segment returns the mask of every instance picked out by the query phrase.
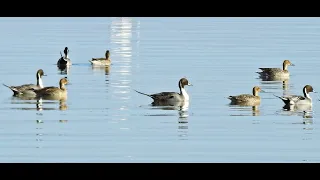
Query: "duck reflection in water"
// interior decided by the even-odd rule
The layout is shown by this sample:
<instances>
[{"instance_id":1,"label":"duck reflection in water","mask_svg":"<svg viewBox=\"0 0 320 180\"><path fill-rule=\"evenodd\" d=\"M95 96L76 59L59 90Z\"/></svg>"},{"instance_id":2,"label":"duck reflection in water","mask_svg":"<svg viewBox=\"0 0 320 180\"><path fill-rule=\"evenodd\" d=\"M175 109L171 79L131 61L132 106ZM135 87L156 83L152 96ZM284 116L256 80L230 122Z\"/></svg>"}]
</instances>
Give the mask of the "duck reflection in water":
<instances>
[{"instance_id":1,"label":"duck reflection in water","mask_svg":"<svg viewBox=\"0 0 320 180\"><path fill-rule=\"evenodd\" d=\"M179 140L188 140L188 119L189 115L188 111L189 107L189 101L172 102L164 101L159 102L155 101L151 103L151 106L158 108L156 109L169 110L174 110L178 111L178 134Z\"/></svg>"},{"instance_id":2,"label":"duck reflection in water","mask_svg":"<svg viewBox=\"0 0 320 180\"><path fill-rule=\"evenodd\" d=\"M154 102L150 104L150 105L156 109L168 110L173 111L171 110L178 111L179 119L180 120L182 121L187 120L188 115L189 101L184 102Z\"/></svg>"},{"instance_id":3,"label":"duck reflection in water","mask_svg":"<svg viewBox=\"0 0 320 180\"><path fill-rule=\"evenodd\" d=\"M303 124L313 124L313 116L312 113L311 115L312 111L303 111Z\"/></svg>"},{"instance_id":4,"label":"duck reflection in water","mask_svg":"<svg viewBox=\"0 0 320 180\"><path fill-rule=\"evenodd\" d=\"M308 111L312 111L312 105L308 104L303 104L298 106L294 105L287 104L282 107L284 109L282 110L289 111L293 111L297 112L301 111L299 112Z\"/></svg>"},{"instance_id":5,"label":"duck reflection in water","mask_svg":"<svg viewBox=\"0 0 320 180\"><path fill-rule=\"evenodd\" d=\"M104 72L105 75L110 75L110 72L111 66L92 66L92 70L96 72Z\"/></svg>"},{"instance_id":6,"label":"duck reflection in water","mask_svg":"<svg viewBox=\"0 0 320 180\"><path fill-rule=\"evenodd\" d=\"M37 104L36 106L38 111L47 110L57 110L59 109L60 111L64 111L68 109L68 105L67 105L65 100L60 100L58 101L59 103L59 108L43 108L43 99L41 98L37 100ZM45 104L57 104L57 101L47 101Z\"/></svg>"},{"instance_id":7,"label":"duck reflection in water","mask_svg":"<svg viewBox=\"0 0 320 180\"><path fill-rule=\"evenodd\" d=\"M268 80L262 79L261 84L264 85L262 86L267 85L264 89L271 88L268 86L273 85L277 86L276 87L276 89L278 89L278 85L280 85L281 84L283 92L283 96L284 96L288 95L289 91L289 79L282 80L276 81L278 80ZM273 87L270 89L274 89Z\"/></svg>"},{"instance_id":8,"label":"duck reflection in water","mask_svg":"<svg viewBox=\"0 0 320 180\"><path fill-rule=\"evenodd\" d=\"M258 107L260 106L252 106L252 116L259 116L260 115L260 111Z\"/></svg>"},{"instance_id":9,"label":"duck reflection in water","mask_svg":"<svg viewBox=\"0 0 320 180\"><path fill-rule=\"evenodd\" d=\"M62 65L60 67L59 65L57 69L59 73L59 74L64 75L65 75L69 74L70 68L70 66Z\"/></svg>"},{"instance_id":10,"label":"duck reflection in water","mask_svg":"<svg viewBox=\"0 0 320 180\"><path fill-rule=\"evenodd\" d=\"M51 101L53 100L44 101L44 99L40 98L34 98L32 99L24 97L11 97L11 100L12 98L11 104L19 104L30 105L34 104L36 106L34 107L25 107L13 108L11 109L29 110L35 110L39 111L48 110L59 110L63 111L68 109L68 105L67 105L65 100ZM45 106L51 104L59 104L59 106L58 108L54 107L43 107L45 104Z\"/></svg>"},{"instance_id":11,"label":"duck reflection in water","mask_svg":"<svg viewBox=\"0 0 320 180\"><path fill-rule=\"evenodd\" d=\"M234 105L230 105L229 103L229 107L231 107L231 108L239 113L247 112L244 114L231 114L231 116L260 116L260 112L259 107L258 105L254 106L246 106ZM251 112L250 115L246 113Z\"/></svg>"}]
</instances>

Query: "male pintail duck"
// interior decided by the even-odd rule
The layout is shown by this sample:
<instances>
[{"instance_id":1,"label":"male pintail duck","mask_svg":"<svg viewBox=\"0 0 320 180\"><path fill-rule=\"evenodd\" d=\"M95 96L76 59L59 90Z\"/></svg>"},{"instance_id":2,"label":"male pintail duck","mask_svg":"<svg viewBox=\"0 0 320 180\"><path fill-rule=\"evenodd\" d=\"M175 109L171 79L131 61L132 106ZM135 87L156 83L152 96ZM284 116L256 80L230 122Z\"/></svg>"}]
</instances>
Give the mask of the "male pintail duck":
<instances>
[{"instance_id":1,"label":"male pintail duck","mask_svg":"<svg viewBox=\"0 0 320 180\"><path fill-rule=\"evenodd\" d=\"M279 96L273 95L281 99L285 104L286 105L296 105L294 106L303 105L311 105L312 107L312 99L309 94L311 92L312 92L316 93L311 85L305 85L303 88L303 96L299 95L283 96Z\"/></svg>"},{"instance_id":2,"label":"male pintail duck","mask_svg":"<svg viewBox=\"0 0 320 180\"><path fill-rule=\"evenodd\" d=\"M13 96L22 95L24 95L24 91L28 89L39 89L44 87L42 79L43 76L47 76L46 75L42 69L39 69L36 73L37 84L26 84L18 86L10 86L3 84L5 86L11 89L13 92L14 93Z\"/></svg>"},{"instance_id":3,"label":"male pintail duck","mask_svg":"<svg viewBox=\"0 0 320 180\"><path fill-rule=\"evenodd\" d=\"M250 106L254 106L259 105L261 101L261 97L259 96L259 92L264 92L260 87L256 86L254 86L252 90L252 93L254 94L242 94L234 96L229 96L228 99L231 100L231 105L235 105Z\"/></svg>"},{"instance_id":4,"label":"male pintail duck","mask_svg":"<svg viewBox=\"0 0 320 180\"><path fill-rule=\"evenodd\" d=\"M108 49L105 53L105 58L91 58L93 59L88 61L93 65L104 66L109 66L111 64L110 53Z\"/></svg>"},{"instance_id":5,"label":"male pintail duck","mask_svg":"<svg viewBox=\"0 0 320 180\"><path fill-rule=\"evenodd\" d=\"M65 86L67 83L68 85L68 81L67 77L63 77L65 78L61 78L59 82L59 87L56 87L52 86L46 87L39 89L34 89L32 90L36 93L37 97L40 97L44 99L63 99L67 97L67 90Z\"/></svg>"},{"instance_id":6,"label":"male pintail duck","mask_svg":"<svg viewBox=\"0 0 320 180\"><path fill-rule=\"evenodd\" d=\"M153 94L147 94L140 92L136 90L135 91L141 94L151 97L154 101L152 104L159 104L159 101L168 103L170 102L175 103L173 102L189 101L189 96L186 90L185 91L185 86L192 86L192 84L185 78L181 78L179 81L178 85L180 90L180 93L174 92L164 92Z\"/></svg>"},{"instance_id":7,"label":"male pintail duck","mask_svg":"<svg viewBox=\"0 0 320 180\"><path fill-rule=\"evenodd\" d=\"M62 52L64 52L64 56L63 57L60 50L60 53L61 57L59 59L57 63L58 68L59 67L64 66L68 66L72 65L70 58L68 56L69 51L68 47L65 47L64 51Z\"/></svg>"},{"instance_id":8,"label":"male pintail duck","mask_svg":"<svg viewBox=\"0 0 320 180\"><path fill-rule=\"evenodd\" d=\"M270 77L289 78L290 74L288 70L288 66L296 66L293 64L288 60L284 60L283 62L283 66L282 70L281 68L258 68L263 71L261 72L256 72L261 76L266 77L264 76Z\"/></svg>"}]
</instances>

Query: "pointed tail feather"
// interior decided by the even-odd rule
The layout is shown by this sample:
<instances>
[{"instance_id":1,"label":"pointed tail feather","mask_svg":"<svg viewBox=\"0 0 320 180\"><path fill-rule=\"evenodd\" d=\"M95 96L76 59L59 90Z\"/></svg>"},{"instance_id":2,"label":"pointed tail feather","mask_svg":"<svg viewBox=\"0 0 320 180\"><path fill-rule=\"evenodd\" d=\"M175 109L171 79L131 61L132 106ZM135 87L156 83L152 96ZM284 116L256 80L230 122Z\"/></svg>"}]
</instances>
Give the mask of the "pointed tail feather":
<instances>
[{"instance_id":1,"label":"pointed tail feather","mask_svg":"<svg viewBox=\"0 0 320 180\"><path fill-rule=\"evenodd\" d=\"M13 86L9 86L3 83L4 86L9 88L10 89L15 92L17 92L17 89Z\"/></svg>"},{"instance_id":2,"label":"pointed tail feather","mask_svg":"<svg viewBox=\"0 0 320 180\"><path fill-rule=\"evenodd\" d=\"M151 95L140 92L134 89L132 89L138 93L143 94L141 95L145 95L151 97L153 97Z\"/></svg>"},{"instance_id":3,"label":"pointed tail feather","mask_svg":"<svg viewBox=\"0 0 320 180\"><path fill-rule=\"evenodd\" d=\"M4 86L10 88L11 90L11 87L3 83Z\"/></svg>"},{"instance_id":4,"label":"pointed tail feather","mask_svg":"<svg viewBox=\"0 0 320 180\"><path fill-rule=\"evenodd\" d=\"M269 76L268 73L264 72L255 72L258 74L262 77L268 77Z\"/></svg>"},{"instance_id":5,"label":"pointed tail feather","mask_svg":"<svg viewBox=\"0 0 320 180\"><path fill-rule=\"evenodd\" d=\"M257 68L263 71L270 69L271 68Z\"/></svg>"},{"instance_id":6,"label":"pointed tail feather","mask_svg":"<svg viewBox=\"0 0 320 180\"><path fill-rule=\"evenodd\" d=\"M9 88L14 94L15 95L20 94L20 92L13 86L9 86L3 83L4 86Z\"/></svg>"},{"instance_id":7,"label":"pointed tail feather","mask_svg":"<svg viewBox=\"0 0 320 180\"><path fill-rule=\"evenodd\" d=\"M285 100L283 98L274 94L273 93L274 96L280 98L278 99Z\"/></svg>"},{"instance_id":8,"label":"pointed tail feather","mask_svg":"<svg viewBox=\"0 0 320 180\"><path fill-rule=\"evenodd\" d=\"M290 100L286 98L279 96L278 96L274 94L273 93L274 96L279 98L280 99L286 104L289 102L290 102Z\"/></svg>"}]
</instances>

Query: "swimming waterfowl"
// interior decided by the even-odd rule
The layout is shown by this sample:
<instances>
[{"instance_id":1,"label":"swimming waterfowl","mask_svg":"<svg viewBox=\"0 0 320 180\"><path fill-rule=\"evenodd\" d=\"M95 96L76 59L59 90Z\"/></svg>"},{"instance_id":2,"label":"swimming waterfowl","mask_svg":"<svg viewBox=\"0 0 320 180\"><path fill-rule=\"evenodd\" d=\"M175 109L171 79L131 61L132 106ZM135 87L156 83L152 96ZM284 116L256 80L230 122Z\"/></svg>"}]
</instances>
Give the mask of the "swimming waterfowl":
<instances>
[{"instance_id":1,"label":"swimming waterfowl","mask_svg":"<svg viewBox=\"0 0 320 180\"><path fill-rule=\"evenodd\" d=\"M151 97L154 101L152 104L160 104L161 101L163 105L164 104L170 103L173 104L176 102L187 101L189 101L189 96L186 90L185 91L185 86L192 86L192 84L185 78L181 78L179 81L178 85L180 90L180 93L174 92L164 92L153 94L147 94L140 92L136 90L135 91L141 94Z\"/></svg>"},{"instance_id":2,"label":"swimming waterfowl","mask_svg":"<svg viewBox=\"0 0 320 180\"><path fill-rule=\"evenodd\" d=\"M65 86L65 85L69 83L67 77L63 77L65 78L61 78L59 82L59 87L56 87L52 86L46 87L39 89L34 89L32 90L36 93L37 97L40 97L44 99L63 99L67 97L67 90Z\"/></svg>"},{"instance_id":3,"label":"swimming waterfowl","mask_svg":"<svg viewBox=\"0 0 320 180\"><path fill-rule=\"evenodd\" d=\"M290 74L288 70L288 66L296 66L289 61L291 60L284 60L283 63L283 68L258 68L263 71L261 72L256 72L261 75L260 76L264 77L273 78L289 78Z\"/></svg>"},{"instance_id":4,"label":"swimming waterfowl","mask_svg":"<svg viewBox=\"0 0 320 180\"><path fill-rule=\"evenodd\" d=\"M68 47L65 47L64 51L64 55L63 57L60 51L60 54L61 56L58 61L57 64L58 67L64 66L68 66L72 65L70 58L68 56L69 51Z\"/></svg>"},{"instance_id":5,"label":"swimming waterfowl","mask_svg":"<svg viewBox=\"0 0 320 180\"><path fill-rule=\"evenodd\" d=\"M93 65L104 66L109 66L111 64L110 53L108 49L105 53L105 58L91 58L93 59L88 61Z\"/></svg>"},{"instance_id":6,"label":"swimming waterfowl","mask_svg":"<svg viewBox=\"0 0 320 180\"><path fill-rule=\"evenodd\" d=\"M242 94L233 96L229 96L228 99L231 100L231 105L235 105L250 106L254 106L259 105L261 101L261 97L259 96L259 92L265 92L258 86L254 86L252 90L252 94Z\"/></svg>"},{"instance_id":7,"label":"swimming waterfowl","mask_svg":"<svg viewBox=\"0 0 320 180\"><path fill-rule=\"evenodd\" d=\"M299 95L283 96L279 97L281 96L273 95L276 97L277 97L282 100L285 104L286 105L296 105L294 106L303 105L312 105L312 99L309 93L312 92L316 93L311 85L305 85L303 88L303 96Z\"/></svg>"},{"instance_id":8,"label":"swimming waterfowl","mask_svg":"<svg viewBox=\"0 0 320 180\"><path fill-rule=\"evenodd\" d=\"M44 87L42 79L43 76L47 76L46 75L42 69L39 69L36 73L37 84L25 84L18 86L9 86L5 84L2 84L12 90L14 94L12 95L14 96L23 95L27 95L27 93L24 93L25 90L33 88L34 89L39 89Z\"/></svg>"}]
</instances>

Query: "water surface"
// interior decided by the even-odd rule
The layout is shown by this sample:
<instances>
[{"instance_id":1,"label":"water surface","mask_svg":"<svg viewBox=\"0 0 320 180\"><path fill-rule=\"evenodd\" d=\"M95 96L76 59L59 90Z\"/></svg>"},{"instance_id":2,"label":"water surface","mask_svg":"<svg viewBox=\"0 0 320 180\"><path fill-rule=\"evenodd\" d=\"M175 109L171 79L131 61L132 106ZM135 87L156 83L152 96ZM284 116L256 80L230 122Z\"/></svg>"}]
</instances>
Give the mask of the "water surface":
<instances>
[{"instance_id":1,"label":"water surface","mask_svg":"<svg viewBox=\"0 0 320 180\"><path fill-rule=\"evenodd\" d=\"M313 109L307 112L282 110L283 102L272 95L302 94L302 87L306 84L311 84L316 91L320 91L317 78L320 74L314 67L320 66L320 18L145 18L4 18L0 19L1 26L0 33L0 57L3 63L0 67L1 82L10 85L18 85L26 83L35 83L35 72L42 67L47 76L43 78L45 86L58 86L59 79L66 76L71 84L67 86L69 95L66 102L44 100L39 102L35 100L23 100L12 97L12 92L4 86L0 89L1 108L0 119L0 162L320 162L319 126L316 120L320 110L317 94L310 94L314 99ZM193 86L186 88L191 98L189 106L183 108L151 107L151 98L136 93L133 88L149 94L164 91L178 91L178 80L182 77L187 77ZM296 66L289 68L292 77L286 82L262 81L255 72L261 67L281 67L284 59L290 59ZM254 85L260 86L267 93L260 93L263 102L257 107L246 107L230 106L227 96L251 92ZM70 48L70 55L73 65L65 72L59 71L55 65L65 46ZM112 66L108 68L93 68L88 61L93 57L103 57L106 49L111 51Z\"/></svg>"}]
</instances>

